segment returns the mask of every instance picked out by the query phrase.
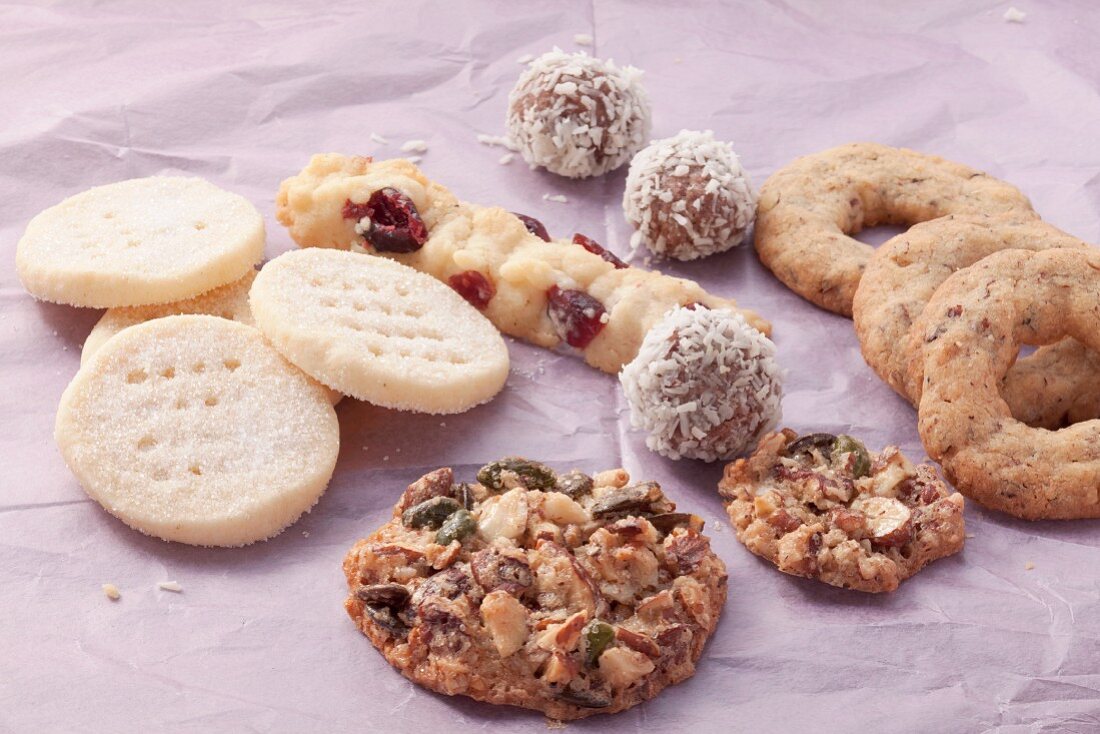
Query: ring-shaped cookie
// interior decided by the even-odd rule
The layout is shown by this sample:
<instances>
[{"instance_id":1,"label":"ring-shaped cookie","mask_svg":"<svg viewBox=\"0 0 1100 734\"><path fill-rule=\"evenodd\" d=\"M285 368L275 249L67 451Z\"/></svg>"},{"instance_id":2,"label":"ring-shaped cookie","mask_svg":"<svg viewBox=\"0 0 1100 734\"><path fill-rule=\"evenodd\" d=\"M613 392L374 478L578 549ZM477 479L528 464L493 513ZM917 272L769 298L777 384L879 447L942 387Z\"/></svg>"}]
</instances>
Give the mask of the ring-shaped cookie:
<instances>
[{"instance_id":1,"label":"ring-shaped cookie","mask_svg":"<svg viewBox=\"0 0 1100 734\"><path fill-rule=\"evenodd\" d=\"M864 228L885 224L909 226L951 214L1012 213L1016 218L1037 217L1026 197L1016 188L972 168L937 157L906 149L870 143L852 143L802 157L774 173L764 184L758 201L754 243L761 261L784 284L804 298L834 313L850 316L856 287L874 248L851 237Z\"/></svg>"},{"instance_id":2,"label":"ring-shaped cookie","mask_svg":"<svg viewBox=\"0 0 1100 734\"><path fill-rule=\"evenodd\" d=\"M1100 252L1095 250L1057 249L1043 251L1005 250L951 276L936 293L915 326L923 333L924 382L919 410L919 432L925 448L960 492L984 505L1024 519L1068 519L1100 517L1100 420L1087 420L1056 431L1028 427L1012 417L998 390L1001 380L1013 362L1020 344L1050 344L1069 335L1094 350L1100 350Z\"/></svg>"},{"instance_id":3,"label":"ring-shaped cookie","mask_svg":"<svg viewBox=\"0 0 1100 734\"><path fill-rule=\"evenodd\" d=\"M865 360L895 391L914 405L919 404L923 371L921 356L922 335L911 328L938 287L952 274L997 251L1008 249L1046 250L1053 248L1084 248L1089 245L1036 218L1016 222L996 215L954 215L919 224L878 247L863 274L853 302L853 320ZM1100 355L1071 338L1038 349L1035 353L1016 362L1006 374L1001 391L1015 418L1031 426L1055 429L1077 421L1100 416Z\"/></svg>"}]
</instances>

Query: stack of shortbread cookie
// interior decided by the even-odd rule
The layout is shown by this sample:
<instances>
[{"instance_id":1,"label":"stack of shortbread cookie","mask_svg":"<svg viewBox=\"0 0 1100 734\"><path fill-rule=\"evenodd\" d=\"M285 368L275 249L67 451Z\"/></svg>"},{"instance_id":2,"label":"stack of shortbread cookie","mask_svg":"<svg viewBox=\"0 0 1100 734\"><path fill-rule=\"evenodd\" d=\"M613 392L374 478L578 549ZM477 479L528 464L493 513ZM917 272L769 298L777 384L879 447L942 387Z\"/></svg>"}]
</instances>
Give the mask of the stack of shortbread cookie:
<instances>
[{"instance_id":1,"label":"stack of shortbread cookie","mask_svg":"<svg viewBox=\"0 0 1100 734\"><path fill-rule=\"evenodd\" d=\"M28 292L40 299L68 305L109 309L86 340L79 372L63 394L54 433L64 459L89 495L132 528L164 539L199 545L238 546L275 536L316 503L332 476L339 449L339 425L332 404L344 393L386 407L434 413L458 413L490 399L503 387L509 368L507 348L497 330L448 286L397 263L330 251L295 252L275 259L257 274L265 239L263 217L248 201L198 178L154 177L101 186L73 196L33 218L17 248L17 270Z\"/></svg>"}]
</instances>

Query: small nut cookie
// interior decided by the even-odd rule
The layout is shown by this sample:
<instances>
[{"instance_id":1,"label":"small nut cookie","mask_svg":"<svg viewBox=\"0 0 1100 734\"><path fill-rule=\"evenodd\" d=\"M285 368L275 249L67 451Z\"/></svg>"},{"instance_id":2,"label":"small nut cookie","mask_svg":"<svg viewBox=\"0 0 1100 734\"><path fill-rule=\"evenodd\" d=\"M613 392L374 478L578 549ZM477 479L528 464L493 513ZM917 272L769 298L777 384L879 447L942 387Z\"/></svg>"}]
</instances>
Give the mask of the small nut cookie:
<instances>
[{"instance_id":1,"label":"small nut cookie","mask_svg":"<svg viewBox=\"0 0 1100 734\"><path fill-rule=\"evenodd\" d=\"M501 335L489 321L451 289L432 278L392 260L342 251L311 248L288 252L267 263L256 278L249 295L255 323L274 346L303 371L334 390L383 407L429 413L458 413L494 398L503 387L509 372L509 355Z\"/></svg>"},{"instance_id":2,"label":"small nut cookie","mask_svg":"<svg viewBox=\"0 0 1100 734\"><path fill-rule=\"evenodd\" d=\"M954 213L1012 213L1016 218L1036 217L1027 198L1016 188L972 168L931 155L870 143L851 143L800 158L773 174L761 189L756 215L755 246L761 261L782 282L804 298L834 313L851 316L854 293L874 248L849 236L879 224L912 225Z\"/></svg>"},{"instance_id":3,"label":"small nut cookie","mask_svg":"<svg viewBox=\"0 0 1100 734\"><path fill-rule=\"evenodd\" d=\"M792 430L766 435L754 455L727 465L719 487L739 540L752 552L772 562L784 573L817 579L830 585L873 593L891 591L930 562L960 551L964 542L963 497L949 491L930 465L913 466L893 445L874 455L851 436L820 433L800 437Z\"/></svg>"},{"instance_id":4,"label":"small nut cookie","mask_svg":"<svg viewBox=\"0 0 1100 734\"><path fill-rule=\"evenodd\" d=\"M969 266L992 253L1006 249L1044 250L1052 248L1084 248L1089 245L1036 218L1016 222L997 215L950 216L918 224L877 248L860 282L853 304L853 319L865 361L897 392L915 405L919 404L923 367L921 357L922 334L912 327L937 288L954 272ZM1090 350L1071 338L1039 348L1035 354L1021 359L1007 372L1001 391L1014 416L1028 425L1052 429L1100 415L1100 354Z\"/></svg>"},{"instance_id":5,"label":"small nut cookie","mask_svg":"<svg viewBox=\"0 0 1100 734\"><path fill-rule=\"evenodd\" d=\"M254 328L213 316L180 315L160 318L127 328L106 342L79 371L62 396L56 419L55 437L64 460L90 496L132 528L163 539L196 545L240 546L276 535L319 501L333 472L339 447L339 425L325 390L278 354Z\"/></svg>"},{"instance_id":6,"label":"small nut cookie","mask_svg":"<svg viewBox=\"0 0 1100 734\"><path fill-rule=\"evenodd\" d=\"M402 675L436 692L538 710L555 719L576 719L599 713L616 713L657 696L665 687L689 679L717 622L726 596L727 577L723 562L713 553L698 516L678 513L655 482L632 483L621 469L622 482L605 483L576 470L560 474L539 463L512 456L482 467L475 483L456 483L452 468L437 469L409 485L397 503L390 521L351 548L343 563L349 590L345 608L358 627Z\"/></svg>"},{"instance_id":7,"label":"small nut cookie","mask_svg":"<svg viewBox=\"0 0 1100 734\"><path fill-rule=\"evenodd\" d=\"M17 247L16 263L20 279L31 295L43 300L77 306L107 308L165 303L189 298L244 277L262 258L265 238L263 220L256 208L241 196L223 190L200 178L152 177L124 181L93 188L64 200L33 218Z\"/></svg>"},{"instance_id":8,"label":"small nut cookie","mask_svg":"<svg viewBox=\"0 0 1100 734\"><path fill-rule=\"evenodd\" d=\"M1090 249L1004 250L952 275L940 286L914 326L923 337L924 378L917 423L925 449L962 493L986 506L1025 519L1067 519L1100 517L1100 421L1090 420L1052 431L1028 426L1013 418L998 389L1021 344L1049 344L1070 336L1092 350L1100 350L1100 252Z\"/></svg>"}]
</instances>

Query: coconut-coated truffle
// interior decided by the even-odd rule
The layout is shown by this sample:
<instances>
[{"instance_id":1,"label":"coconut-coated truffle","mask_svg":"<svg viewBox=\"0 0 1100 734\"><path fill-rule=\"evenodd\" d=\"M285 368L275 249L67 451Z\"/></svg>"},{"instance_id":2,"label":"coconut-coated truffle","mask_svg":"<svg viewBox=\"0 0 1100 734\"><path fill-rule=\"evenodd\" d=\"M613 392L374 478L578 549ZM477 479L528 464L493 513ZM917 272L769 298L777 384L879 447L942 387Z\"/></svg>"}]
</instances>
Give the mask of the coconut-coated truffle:
<instances>
[{"instance_id":1,"label":"coconut-coated truffle","mask_svg":"<svg viewBox=\"0 0 1100 734\"><path fill-rule=\"evenodd\" d=\"M641 71L631 66L616 67L611 60L605 61L582 53L568 54L556 48L532 61L521 75L510 94L507 119L508 135L531 167L540 167L569 178L583 178L600 175L622 166L644 145L649 136L651 115L648 97L640 84Z\"/></svg>"},{"instance_id":2,"label":"coconut-coated truffle","mask_svg":"<svg viewBox=\"0 0 1100 734\"><path fill-rule=\"evenodd\" d=\"M740 314L695 305L673 309L648 332L636 357L621 370L620 380L630 407L632 425L648 432L646 443L650 449L671 459L688 458L710 461L731 459L752 449L763 434L777 426L781 416L783 370L778 365L774 343L748 324Z\"/></svg>"}]
</instances>

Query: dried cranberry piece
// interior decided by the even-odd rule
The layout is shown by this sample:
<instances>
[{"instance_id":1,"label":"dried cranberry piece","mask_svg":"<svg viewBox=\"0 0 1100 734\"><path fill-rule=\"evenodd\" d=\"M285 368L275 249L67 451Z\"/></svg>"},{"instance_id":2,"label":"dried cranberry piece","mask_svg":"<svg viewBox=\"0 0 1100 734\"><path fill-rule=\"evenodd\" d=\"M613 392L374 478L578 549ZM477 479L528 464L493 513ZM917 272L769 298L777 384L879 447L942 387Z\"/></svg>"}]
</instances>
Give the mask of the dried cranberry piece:
<instances>
[{"instance_id":1,"label":"dried cranberry piece","mask_svg":"<svg viewBox=\"0 0 1100 734\"><path fill-rule=\"evenodd\" d=\"M588 251L599 256L606 261L612 263L616 269L624 269L630 267L614 254L603 247L598 243L590 238L577 232L573 237L573 243L579 245Z\"/></svg>"},{"instance_id":2,"label":"dried cranberry piece","mask_svg":"<svg viewBox=\"0 0 1100 734\"><path fill-rule=\"evenodd\" d=\"M582 291L573 289L562 289L555 285L549 288L547 292L548 303L547 311L557 333L569 345L582 350L598 335L605 325L602 319L606 311L602 303L590 295Z\"/></svg>"},{"instance_id":3,"label":"dried cranberry piece","mask_svg":"<svg viewBox=\"0 0 1100 734\"><path fill-rule=\"evenodd\" d=\"M496 290L491 280L477 270L468 270L448 277L448 284L466 300L480 310L484 309L495 294Z\"/></svg>"},{"instance_id":4,"label":"dried cranberry piece","mask_svg":"<svg viewBox=\"0 0 1100 734\"><path fill-rule=\"evenodd\" d=\"M529 232L537 236L546 242L550 242L551 239L545 226L538 220L532 217L518 213L513 213L524 225Z\"/></svg>"},{"instance_id":5,"label":"dried cranberry piece","mask_svg":"<svg viewBox=\"0 0 1100 734\"><path fill-rule=\"evenodd\" d=\"M394 188L387 187L374 192L366 203L354 203L347 199L342 213L344 218L358 220L366 217L370 222L370 227L363 237L379 252L409 253L420 249L428 239L428 231L411 199Z\"/></svg>"}]
</instances>

